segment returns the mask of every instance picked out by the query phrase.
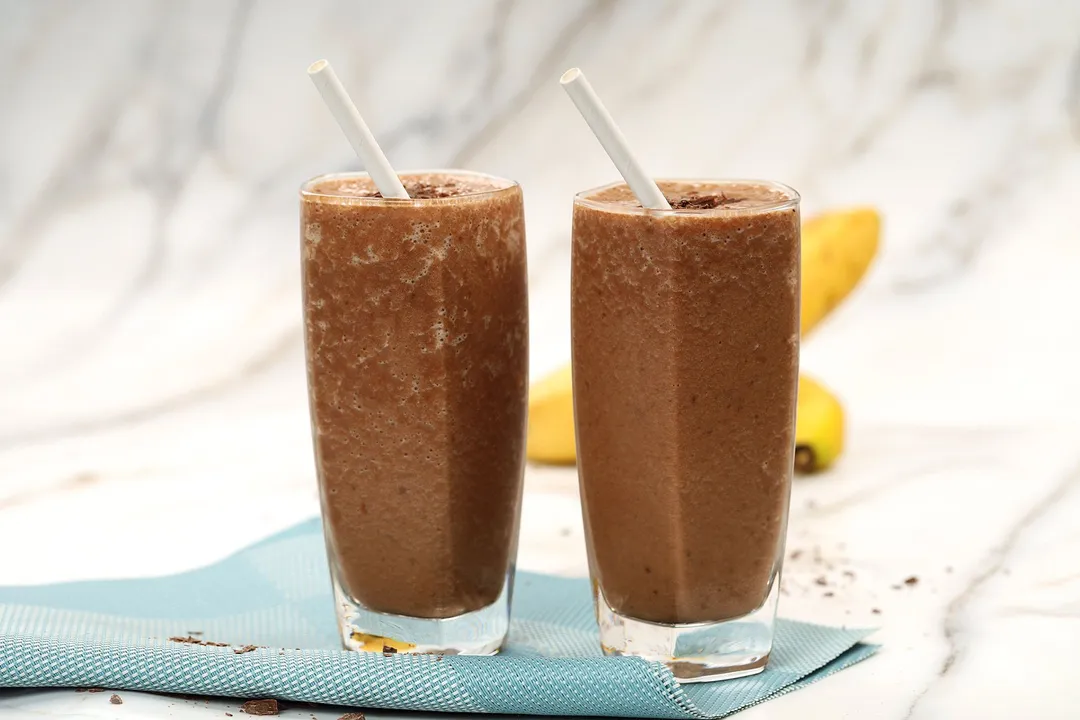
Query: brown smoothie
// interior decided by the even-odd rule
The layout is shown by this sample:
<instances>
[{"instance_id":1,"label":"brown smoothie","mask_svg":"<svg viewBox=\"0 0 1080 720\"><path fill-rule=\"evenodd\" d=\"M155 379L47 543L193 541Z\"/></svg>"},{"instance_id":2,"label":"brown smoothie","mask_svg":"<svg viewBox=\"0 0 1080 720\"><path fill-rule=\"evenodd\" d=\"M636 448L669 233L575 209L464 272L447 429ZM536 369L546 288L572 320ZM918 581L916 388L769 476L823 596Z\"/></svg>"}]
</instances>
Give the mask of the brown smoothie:
<instances>
[{"instance_id":1,"label":"brown smoothie","mask_svg":"<svg viewBox=\"0 0 1080 720\"><path fill-rule=\"evenodd\" d=\"M661 623L713 622L741 616L758 609L767 597L782 555L792 467L799 342L800 220L796 193L783 185L751 182L660 182L674 212L644 211L625 185L614 185L578 196L573 215L572 314L574 390L581 488L594 582L611 609L628 618Z\"/></svg>"},{"instance_id":2,"label":"brown smoothie","mask_svg":"<svg viewBox=\"0 0 1080 720\"><path fill-rule=\"evenodd\" d=\"M447 618L484 608L499 598L515 553L523 468L527 391L527 294L522 192L516 184L484 175L450 172L401 175L412 200L382 199L366 175L328 176L311 181L302 191L303 286L311 417L324 520L333 574L347 596L372 610L421 618Z\"/></svg>"}]
</instances>

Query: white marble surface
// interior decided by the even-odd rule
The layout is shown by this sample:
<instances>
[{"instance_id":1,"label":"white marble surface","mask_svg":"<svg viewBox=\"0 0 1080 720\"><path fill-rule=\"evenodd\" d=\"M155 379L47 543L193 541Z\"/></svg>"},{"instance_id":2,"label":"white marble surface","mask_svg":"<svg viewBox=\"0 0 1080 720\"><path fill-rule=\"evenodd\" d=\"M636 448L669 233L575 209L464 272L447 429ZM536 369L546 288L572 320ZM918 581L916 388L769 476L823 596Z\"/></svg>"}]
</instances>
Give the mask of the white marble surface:
<instances>
[{"instance_id":1,"label":"white marble surface","mask_svg":"<svg viewBox=\"0 0 1080 720\"><path fill-rule=\"evenodd\" d=\"M527 195L534 373L540 374L568 358L568 236L571 193L611 179L614 173L556 85L559 72L574 64L584 67L652 172L662 176L767 176L802 190L807 211L851 203L876 203L887 217L884 252L864 286L805 346L804 366L842 393L851 419L850 451L832 473L797 482L794 499L783 614L823 622L879 625L880 655L827 681L745 712L746 718L1074 718L1080 635L1080 419L1080 324L1074 321L1080 302L1080 4L1066 0L863 2L478 2L200 3L0 1L0 585L167 573L202 565L317 511L300 344L295 188L307 176L354 166L346 146L303 73L321 55L332 59L396 166L464 166L520 179ZM520 562L526 568L565 573L585 572L574 473L530 468ZM0 691L0 715L7 717L222 717L237 704L122 692L122 707L102 696L62 691ZM341 710L303 708L290 717L337 718Z\"/></svg>"}]
</instances>

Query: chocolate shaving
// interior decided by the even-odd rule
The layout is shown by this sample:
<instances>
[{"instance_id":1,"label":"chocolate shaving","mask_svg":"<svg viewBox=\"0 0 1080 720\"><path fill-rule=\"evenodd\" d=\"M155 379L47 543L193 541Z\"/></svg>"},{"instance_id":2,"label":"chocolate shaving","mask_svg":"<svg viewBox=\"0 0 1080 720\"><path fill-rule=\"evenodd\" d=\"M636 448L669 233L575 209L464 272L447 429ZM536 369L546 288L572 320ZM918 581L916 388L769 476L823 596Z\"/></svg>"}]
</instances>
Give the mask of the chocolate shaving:
<instances>
[{"instance_id":1,"label":"chocolate shaving","mask_svg":"<svg viewBox=\"0 0 1080 720\"><path fill-rule=\"evenodd\" d=\"M246 714L258 716L278 716L279 710L277 699L256 699L250 700L244 703L241 708Z\"/></svg>"},{"instance_id":2,"label":"chocolate shaving","mask_svg":"<svg viewBox=\"0 0 1080 720\"><path fill-rule=\"evenodd\" d=\"M244 654L256 650L261 646L250 645L246 645L239 648L234 648L233 651L236 654Z\"/></svg>"},{"instance_id":3,"label":"chocolate shaving","mask_svg":"<svg viewBox=\"0 0 1080 720\"><path fill-rule=\"evenodd\" d=\"M916 586L919 582L919 578L916 576L910 576L904 580L904 584L910 586Z\"/></svg>"},{"instance_id":4,"label":"chocolate shaving","mask_svg":"<svg viewBox=\"0 0 1080 720\"><path fill-rule=\"evenodd\" d=\"M673 209L713 209L727 204L731 204L739 201L739 198L732 198L723 193L715 194L703 194L696 191L692 191L679 198L673 200L669 198L669 202Z\"/></svg>"},{"instance_id":5,"label":"chocolate shaving","mask_svg":"<svg viewBox=\"0 0 1080 720\"><path fill-rule=\"evenodd\" d=\"M824 586L828 584L827 578L824 576L820 576L814 580L817 585Z\"/></svg>"},{"instance_id":6,"label":"chocolate shaving","mask_svg":"<svg viewBox=\"0 0 1080 720\"><path fill-rule=\"evenodd\" d=\"M189 635L185 637L176 636L168 638L171 642L200 645L205 646L224 647L228 647L229 643L222 643L204 640Z\"/></svg>"},{"instance_id":7,"label":"chocolate shaving","mask_svg":"<svg viewBox=\"0 0 1080 720\"><path fill-rule=\"evenodd\" d=\"M459 185L451 181L439 185L435 185L420 181L405 181L403 186L411 199L433 199L454 197L464 194ZM376 189L362 191L356 194L361 197L382 198L381 192Z\"/></svg>"}]
</instances>

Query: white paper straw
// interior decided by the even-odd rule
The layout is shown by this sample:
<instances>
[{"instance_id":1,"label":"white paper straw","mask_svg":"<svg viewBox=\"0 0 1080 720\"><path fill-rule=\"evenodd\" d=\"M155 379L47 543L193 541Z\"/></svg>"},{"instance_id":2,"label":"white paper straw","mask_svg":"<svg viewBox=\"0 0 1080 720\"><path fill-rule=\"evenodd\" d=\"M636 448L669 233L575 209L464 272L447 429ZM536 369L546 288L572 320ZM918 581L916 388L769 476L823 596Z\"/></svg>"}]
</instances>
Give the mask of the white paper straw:
<instances>
[{"instance_id":1,"label":"white paper straw","mask_svg":"<svg viewBox=\"0 0 1080 720\"><path fill-rule=\"evenodd\" d=\"M374 138L368 127L327 60L318 60L308 68L308 73L334 117L383 197L409 199L408 194Z\"/></svg>"},{"instance_id":2,"label":"white paper straw","mask_svg":"<svg viewBox=\"0 0 1080 720\"><path fill-rule=\"evenodd\" d=\"M646 174L632 153L624 136L580 69L572 68L561 76L560 82L634 194L644 208L659 210L671 210L670 205L652 178Z\"/></svg>"}]
</instances>

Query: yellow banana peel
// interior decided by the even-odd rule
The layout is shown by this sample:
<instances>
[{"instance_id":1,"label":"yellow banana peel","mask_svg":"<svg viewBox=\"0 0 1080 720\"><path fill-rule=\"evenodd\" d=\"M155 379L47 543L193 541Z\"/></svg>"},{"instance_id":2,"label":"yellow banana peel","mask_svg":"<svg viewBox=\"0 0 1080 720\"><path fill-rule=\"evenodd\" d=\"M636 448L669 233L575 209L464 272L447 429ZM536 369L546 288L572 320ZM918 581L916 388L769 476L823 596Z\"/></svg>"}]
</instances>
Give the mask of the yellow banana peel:
<instances>
[{"instance_id":1,"label":"yellow banana peel","mask_svg":"<svg viewBox=\"0 0 1080 720\"><path fill-rule=\"evenodd\" d=\"M573 465L576 461L576 449L573 407L571 366L567 365L534 384L530 387L528 414L528 427L526 453L528 458L534 462Z\"/></svg>"},{"instance_id":2,"label":"yellow banana peel","mask_svg":"<svg viewBox=\"0 0 1080 720\"><path fill-rule=\"evenodd\" d=\"M869 207L828 212L814 217L803 223L801 246L801 332L803 336L817 325L856 287L868 268L878 249L881 223L879 212Z\"/></svg>"},{"instance_id":3,"label":"yellow banana peel","mask_svg":"<svg viewBox=\"0 0 1080 720\"><path fill-rule=\"evenodd\" d=\"M572 389L570 366L565 366L534 385L530 399L527 456L533 462L564 465L575 464L576 458ZM795 469L799 473L811 473L826 469L834 463L842 451L844 439L844 410L838 399L819 382L805 375L800 375L797 407Z\"/></svg>"},{"instance_id":4,"label":"yellow banana peel","mask_svg":"<svg viewBox=\"0 0 1080 720\"><path fill-rule=\"evenodd\" d=\"M799 375L797 413L795 436L795 453L794 468L796 472L806 474L821 471L832 465L842 452L844 444L844 411L840 402L827 388L811 377Z\"/></svg>"},{"instance_id":5,"label":"yellow banana peel","mask_svg":"<svg viewBox=\"0 0 1080 720\"><path fill-rule=\"evenodd\" d=\"M877 209L866 207L828 212L807 220L802 226L802 254L801 331L804 335L823 320L856 286L866 272L878 249L881 223ZM576 463L571 367L565 366L534 384L530 389L527 456L531 461L548 464L570 465ZM830 391L812 378L800 376L796 431L796 471L805 473L818 471L831 466L843 449L844 427L844 408Z\"/></svg>"}]
</instances>

